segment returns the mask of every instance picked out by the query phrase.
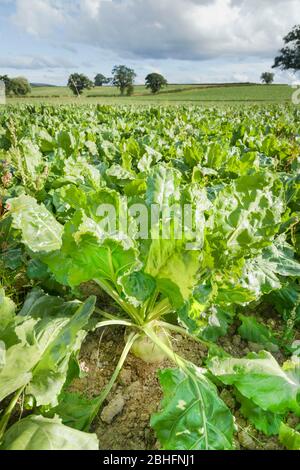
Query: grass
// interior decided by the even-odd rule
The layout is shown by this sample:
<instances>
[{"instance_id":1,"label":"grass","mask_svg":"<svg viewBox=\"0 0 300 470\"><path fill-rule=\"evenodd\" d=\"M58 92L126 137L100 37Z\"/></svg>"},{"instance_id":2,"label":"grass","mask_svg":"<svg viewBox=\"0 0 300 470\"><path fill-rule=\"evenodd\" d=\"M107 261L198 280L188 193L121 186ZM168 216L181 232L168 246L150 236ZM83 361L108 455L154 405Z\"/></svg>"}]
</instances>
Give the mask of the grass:
<instances>
[{"instance_id":1,"label":"grass","mask_svg":"<svg viewBox=\"0 0 300 470\"><path fill-rule=\"evenodd\" d=\"M8 99L8 104L31 104L35 103L64 104L154 104L207 104L222 103L226 104L253 103L286 103L291 101L293 90L290 86L285 85L228 84L230 85L170 85L157 95L153 95L143 86L135 86L134 95L130 97L120 97L119 90L114 87L97 87L90 90L86 90L80 98L75 97L67 87L36 87L32 88L32 92L27 98L12 98Z\"/></svg>"}]
</instances>

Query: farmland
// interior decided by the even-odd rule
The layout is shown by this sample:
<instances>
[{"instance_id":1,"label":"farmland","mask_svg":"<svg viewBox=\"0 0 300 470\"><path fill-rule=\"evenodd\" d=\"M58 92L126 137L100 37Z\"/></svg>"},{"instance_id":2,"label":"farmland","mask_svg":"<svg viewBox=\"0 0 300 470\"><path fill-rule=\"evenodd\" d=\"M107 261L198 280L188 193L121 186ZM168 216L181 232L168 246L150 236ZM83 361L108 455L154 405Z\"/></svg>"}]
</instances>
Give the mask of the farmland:
<instances>
[{"instance_id":1,"label":"farmland","mask_svg":"<svg viewBox=\"0 0 300 470\"><path fill-rule=\"evenodd\" d=\"M293 90L284 86L215 87L201 87L150 96L140 87L131 98L119 98L110 87L87 91L81 99L82 106L63 88L35 88L31 97L9 100L9 106L0 109L0 450L58 449L225 450L255 449L268 450L300 450L300 334L300 156L299 107L286 104ZM190 105L223 102L226 107ZM182 106L156 106L168 102ZM250 106L229 106L247 102ZM108 106L116 101L124 106ZM125 106L136 103L149 106Z\"/></svg>"},{"instance_id":2,"label":"farmland","mask_svg":"<svg viewBox=\"0 0 300 470\"><path fill-rule=\"evenodd\" d=\"M152 95L144 86L135 86L133 96L127 97L121 97L118 89L112 86L96 87L90 90L85 90L83 94L80 98L74 97L71 91L68 87L33 87L30 95L23 98L17 97L8 99L8 104L36 104L40 103L57 104L124 104L142 105L153 104L172 104L176 105L189 104L210 104L217 103L226 105L235 104L249 104L253 103L262 104L279 104L290 103L293 91L291 87L287 85L258 85L250 84L232 85L170 85L165 89L156 95Z\"/></svg>"}]
</instances>

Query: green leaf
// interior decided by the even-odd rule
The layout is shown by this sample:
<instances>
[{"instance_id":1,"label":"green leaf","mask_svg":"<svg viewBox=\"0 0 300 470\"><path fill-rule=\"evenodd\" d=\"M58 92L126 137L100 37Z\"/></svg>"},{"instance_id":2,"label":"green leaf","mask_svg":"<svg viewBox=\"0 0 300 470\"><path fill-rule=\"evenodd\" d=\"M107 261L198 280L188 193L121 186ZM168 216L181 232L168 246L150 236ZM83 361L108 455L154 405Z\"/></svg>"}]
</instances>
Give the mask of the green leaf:
<instances>
[{"instance_id":1,"label":"green leaf","mask_svg":"<svg viewBox=\"0 0 300 470\"><path fill-rule=\"evenodd\" d=\"M300 433L291 428L282 422L281 425L279 435L279 439L286 449L291 450L300 450Z\"/></svg>"},{"instance_id":2,"label":"green leaf","mask_svg":"<svg viewBox=\"0 0 300 470\"><path fill-rule=\"evenodd\" d=\"M285 242L285 237L280 236L272 245L264 249L261 255L246 261L242 278L244 285L254 292L258 298L263 294L268 294L274 290L280 289L282 285L278 275L286 277L296 277L300 276L300 265L294 258L294 252L292 247Z\"/></svg>"},{"instance_id":3,"label":"green leaf","mask_svg":"<svg viewBox=\"0 0 300 470\"><path fill-rule=\"evenodd\" d=\"M31 416L16 423L8 430L4 436L0 450L24 450L28 451L33 450L95 450L99 449L98 441L95 434L88 434L75 430L63 425L60 420L56 417L52 419L48 419L41 416Z\"/></svg>"},{"instance_id":4,"label":"green leaf","mask_svg":"<svg viewBox=\"0 0 300 470\"><path fill-rule=\"evenodd\" d=\"M254 174L241 177L230 185L226 185L218 194L213 204L214 208L209 225L210 229L207 235L207 249L214 261L214 265L220 268L231 263L234 258L244 258L248 255L254 256L256 251L268 246L279 229L284 208L281 184L274 177L271 173L261 171Z\"/></svg>"},{"instance_id":5,"label":"green leaf","mask_svg":"<svg viewBox=\"0 0 300 470\"><path fill-rule=\"evenodd\" d=\"M157 278L161 286L163 281L166 281L173 284L175 289L178 288L182 298L182 304L189 299L197 282L197 276L199 269L199 252L196 251L176 252L166 260L165 266L162 266L157 276ZM169 297L172 302L172 291L169 291Z\"/></svg>"},{"instance_id":6,"label":"green leaf","mask_svg":"<svg viewBox=\"0 0 300 470\"><path fill-rule=\"evenodd\" d=\"M122 285L124 291L130 302L130 298L134 298L139 302L143 302L147 300L154 292L156 288L156 283L154 279L149 275L140 271L138 272L134 272L128 275L123 276L120 280L118 284Z\"/></svg>"},{"instance_id":7,"label":"green leaf","mask_svg":"<svg viewBox=\"0 0 300 470\"><path fill-rule=\"evenodd\" d=\"M243 324L240 326L238 331L241 337L246 340L260 345L264 348L270 352L278 352L279 348L278 343L270 329L265 326L257 321L255 317L240 315L239 317Z\"/></svg>"},{"instance_id":8,"label":"green leaf","mask_svg":"<svg viewBox=\"0 0 300 470\"><path fill-rule=\"evenodd\" d=\"M78 301L65 302L62 298L45 294L43 290L39 288L35 288L28 294L21 310L18 315L24 317L38 318L38 319L51 317L56 318L63 317L65 318L73 315L80 306L82 304Z\"/></svg>"},{"instance_id":9,"label":"green leaf","mask_svg":"<svg viewBox=\"0 0 300 470\"><path fill-rule=\"evenodd\" d=\"M72 151L75 147L76 143L74 135L70 132L63 130L58 135L57 141L58 143L59 148L60 146L66 153L68 157L72 152Z\"/></svg>"},{"instance_id":10,"label":"green leaf","mask_svg":"<svg viewBox=\"0 0 300 470\"><path fill-rule=\"evenodd\" d=\"M193 297L190 301L186 303L184 307L179 310L179 316L180 320L194 336L200 337L206 340L215 342L220 337L226 335L229 326L232 322L236 311L231 307L222 307L215 305L209 305L211 304L204 305L197 301L197 299Z\"/></svg>"},{"instance_id":11,"label":"green leaf","mask_svg":"<svg viewBox=\"0 0 300 470\"><path fill-rule=\"evenodd\" d=\"M16 306L13 301L9 298L5 296L5 292L4 289L0 288L0 332L5 329L8 324L13 320L15 316Z\"/></svg>"},{"instance_id":12,"label":"green leaf","mask_svg":"<svg viewBox=\"0 0 300 470\"><path fill-rule=\"evenodd\" d=\"M203 374L201 370L191 365L186 373L180 369L169 369L160 372L160 381L164 394L164 399L161 406L161 411L152 417L151 423L164 450L225 450L232 449L233 427L233 418L228 408L218 396L216 388Z\"/></svg>"},{"instance_id":13,"label":"green leaf","mask_svg":"<svg viewBox=\"0 0 300 470\"><path fill-rule=\"evenodd\" d=\"M147 186L146 199L148 206L155 205L159 206L160 210L162 211L180 200L180 189L179 191L181 176L180 172L171 167L160 164L155 166L150 175L148 179Z\"/></svg>"},{"instance_id":14,"label":"green leaf","mask_svg":"<svg viewBox=\"0 0 300 470\"><path fill-rule=\"evenodd\" d=\"M116 283L120 277L136 269L140 268L141 264L138 261L138 252L133 240L121 232L113 234L102 230L101 226L93 219L85 216L82 211L78 211L70 222L65 225L62 248L61 250L42 257L42 261L47 264L53 274L60 283L74 287L91 280L96 279L104 279Z\"/></svg>"},{"instance_id":15,"label":"green leaf","mask_svg":"<svg viewBox=\"0 0 300 470\"><path fill-rule=\"evenodd\" d=\"M92 297L81 306L77 310L67 323L62 327L53 340L44 351L43 355L34 370L32 378L26 390L26 393L35 397L37 406L50 405L55 407L58 403L58 397L62 389L67 377L69 362L72 354L78 351L85 336L81 331L87 323L94 310L96 298Z\"/></svg>"},{"instance_id":16,"label":"green leaf","mask_svg":"<svg viewBox=\"0 0 300 470\"><path fill-rule=\"evenodd\" d=\"M289 320L294 309L295 309L295 319L296 323L300 323L300 286L295 282L290 281L290 282L279 290L273 292L266 297L266 301L272 304L275 308L278 313L283 316L286 321Z\"/></svg>"},{"instance_id":17,"label":"green leaf","mask_svg":"<svg viewBox=\"0 0 300 470\"><path fill-rule=\"evenodd\" d=\"M125 184L135 179L135 174L130 171L127 170L121 166L117 164L114 164L107 170L106 175L110 177L113 181L120 181L125 183L123 184Z\"/></svg>"},{"instance_id":18,"label":"green leaf","mask_svg":"<svg viewBox=\"0 0 300 470\"><path fill-rule=\"evenodd\" d=\"M5 398L29 383L32 377L32 370L38 362L41 356L40 352L37 345L29 346L21 344L18 344L11 347L6 350L6 360L4 366L0 371L0 402Z\"/></svg>"},{"instance_id":19,"label":"green leaf","mask_svg":"<svg viewBox=\"0 0 300 470\"><path fill-rule=\"evenodd\" d=\"M45 153L53 151L56 145L55 141L52 136L48 133L46 129L41 129L38 134L39 144L41 151Z\"/></svg>"},{"instance_id":20,"label":"green leaf","mask_svg":"<svg viewBox=\"0 0 300 470\"><path fill-rule=\"evenodd\" d=\"M22 195L17 198L9 200L11 210L10 212L13 218L13 227L22 231L22 241L34 252L50 252L61 249L62 241L63 227L58 223L52 214L48 211L44 205L39 205L33 197Z\"/></svg>"},{"instance_id":21,"label":"green leaf","mask_svg":"<svg viewBox=\"0 0 300 470\"><path fill-rule=\"evenodd\" d=\"M94 166L89 164L85 158L81 157L77 157L75 161L72 156L64 161L63 176L56 182L66 183L64 182L72 183L75 185L83 184L96 189L101 186L101 175L98 169Z\"/></svg>"},{"instance_id":22,"label":"green leaf","mask_svg":"<svg viewBox=\"0 0 300 470\"><path fill-rule=\"evenodd\" d=\"M222 360L217 358L213 359L210 366L210 371L220 380L225 384L235 386L240 393L245 397L251 400L264 410L279 414L289 411L293 411L300 416L299 394L300 392L300 372L299 361L295 358L282 369L270 353L263 351L258 354L249 354L246 358L240 359L231 358Z\"/></svg>"},{"instance_id":23,"label":"green leaf","mask_svg":"<svg viewBox=\"0 0 300 470\"><path fill-rule=\"evenodd\" d=\"M42 281L46 279L50 276L49 275L48 267L38 259L32 259L34 260L30 260L30 261L27 268L27 275L29 279Z\"/></svg>"},{"instance_id":24,"label":"green leaf","mask_svg":"<svg viewBox=\"0 0 300 470\"><path fill-rule=\"evenodd\" d=\"M241 405L240 411L242 415L252 423L258 431L263 432L265 435L270 436L278 435L281 423L284 418L284 415L275 414L271 412L262 410L261 408L248 399L237 393L237 398Z\"/></svg>"},{"instance_id":25,"label":"green leaf","mask_svg":"<svg viewBox=\"0 0 300 470\"><path fill-rule=\"evenodd\" d=\"M2 341L0 341L0 373L3 368L4 368L6 361L6 347L4 342Z\"/></svg>"},{"instance_id":26,"label":"green leaf","mask_svg":"<svg viewBox=\"0 0 300 470\"><path fill-rule=\"evenodd\" d=\"M74 393L64 392L60 397L58 406L51 410L51 415L59 415L62 420L63 424L72 428L82 431L88 431L90 426L91 419L98 405L99 401L98 399L91 400L81 395Z\"/></svg>"},{"instance_id":27,"label":"green leaf","mask_svg":"<svg viewBox=\"0 0 300 470\"><path fill-rule=\"evenodd\" d=\"M70 361L73 354L77 354L81 344L87 333L82 330L87 323L94 309L95 298L91 297L83 305L76 302L63 303L61 299L43 295L41 290L35 290L29 297L21 312L15 319L13 344L6 343L6 362L0 373L0 401L22 387L27 386L26 393L34 396L38 405L49 405L56 406L58 397L66 380Z\"/></svg>"}]
</instances>

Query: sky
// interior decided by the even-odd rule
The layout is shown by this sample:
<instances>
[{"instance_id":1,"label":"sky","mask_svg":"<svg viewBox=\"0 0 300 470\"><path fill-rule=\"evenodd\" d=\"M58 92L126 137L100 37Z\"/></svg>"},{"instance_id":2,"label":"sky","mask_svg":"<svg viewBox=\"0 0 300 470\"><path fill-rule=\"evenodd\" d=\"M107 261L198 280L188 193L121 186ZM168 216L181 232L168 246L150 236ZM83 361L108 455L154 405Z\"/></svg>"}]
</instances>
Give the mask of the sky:
<instances>
[{"instance_id":1,"label":"sky","mask_svg":"<svg viewBox=\"0 0 300 470\"><path fill-rule=\"evenodd\" d=\"M0 74L27 77L30 81L60 85L65 85L70 74L74 72L84 73L92 79L98 72L110 77L114 65L125 64L135 69L138 83L143 83L146 75L152 72L162 73L170 83L187 83L258 82L262 72L270 71L278 51L283 45L283 38L295 24L300 24L300 0L0 0ZM277 69L275 79L279 83L290 83L294 80L291 74Z\"/></svg>"}]
</instances>

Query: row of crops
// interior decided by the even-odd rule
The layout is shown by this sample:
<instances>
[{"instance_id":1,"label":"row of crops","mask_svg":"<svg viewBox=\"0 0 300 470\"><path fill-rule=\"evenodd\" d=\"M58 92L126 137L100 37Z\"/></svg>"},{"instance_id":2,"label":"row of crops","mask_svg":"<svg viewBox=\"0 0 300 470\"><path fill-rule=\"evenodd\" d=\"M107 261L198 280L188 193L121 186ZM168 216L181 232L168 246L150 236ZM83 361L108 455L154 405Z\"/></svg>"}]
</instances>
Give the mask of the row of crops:
<instances>
[{"instance_id":1,"label":"row of crops","mask_svg":"<svg viewBox=\"0 0 300 470\"><path fill-rule=\"evenodd\" d=\"M300 147L299 110L291 107L204 109L193 107L169 108L138 108L26 106L1 110L0 119L0 450L35 449L98 449L102 439L94 434L93 424L105 404L129 354L160 368L158 375L164 398L150 423L162 450L234 450L239 429L235 417L236 408L252 429L271 438L275 436L281 448L300 449L300 303ZM124 328L124 348L110 381L92 398L70 392L71 383L84 375L80 363L80 350L94 332L103 328ZM206 346L207 353L201 368L173 349L175 334ZM255 347L246 355L241 351L231 355L222 342L234 324L242 340ZM81 285L97 286L104 295L97 297L82 294ZM223 399L225 389L233 398L236 407L230 407ZM165 360L172 366L161 369Z\"/></svg>"}]
</instances>

